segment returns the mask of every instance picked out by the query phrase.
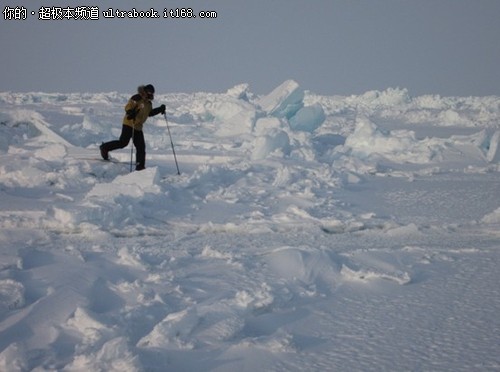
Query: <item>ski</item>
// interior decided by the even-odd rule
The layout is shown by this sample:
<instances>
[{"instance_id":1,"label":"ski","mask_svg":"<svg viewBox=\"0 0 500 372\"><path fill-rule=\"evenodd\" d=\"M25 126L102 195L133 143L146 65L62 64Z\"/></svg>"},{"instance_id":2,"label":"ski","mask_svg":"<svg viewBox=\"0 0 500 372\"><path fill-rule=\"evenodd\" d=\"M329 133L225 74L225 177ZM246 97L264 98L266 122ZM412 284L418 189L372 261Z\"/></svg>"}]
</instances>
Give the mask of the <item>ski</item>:
<instances>
[{"instance_id":1,"label":"ski","mask_svg":"<svg viewBox=\"0 0 500 372\"><path fill-rule=\"evenodd\" d=\"M93 157L91 156L72 156L72 158L79 160L95 161L106 162L124 164L128 164L128 162L121 161L117 159L110 157L107 159L103 159L102 157L98 156Z\"/></svg>"}]
</instances>

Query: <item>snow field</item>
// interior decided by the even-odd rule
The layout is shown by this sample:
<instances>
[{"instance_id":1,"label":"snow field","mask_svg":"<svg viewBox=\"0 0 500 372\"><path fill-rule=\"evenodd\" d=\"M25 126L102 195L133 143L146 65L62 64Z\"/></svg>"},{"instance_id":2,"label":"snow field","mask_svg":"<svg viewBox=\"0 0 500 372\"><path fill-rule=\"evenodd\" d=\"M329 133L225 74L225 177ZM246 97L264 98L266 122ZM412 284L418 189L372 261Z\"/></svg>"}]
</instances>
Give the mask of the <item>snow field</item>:
<instances>
[{"instance_id":1,"label":"snow field","mask_svg":"<svg viewBox=\"0 0 500 372\"><path fill-rule=\"evenodd\" d=\"M256 97L244 83L221 94L207 93L158 95L156 104L165 103L182 175L177 174L163 117L150 118L145 128L148 169L129 173L130 148L111 153L114 162L99 161L98 144L119 136L123 105L129 96L116 93L90 94L0 93L0 369L8 371L43 370L86 371L241 370L314 371L339 370L493 370L500 368L498 350L500 329L498 280L500 208L498 151L500 100L495 97L410 97L406 90L394 89L348 97L322 97L306 91L290 79L265 96Z\"/></svg>"}]
</instances>

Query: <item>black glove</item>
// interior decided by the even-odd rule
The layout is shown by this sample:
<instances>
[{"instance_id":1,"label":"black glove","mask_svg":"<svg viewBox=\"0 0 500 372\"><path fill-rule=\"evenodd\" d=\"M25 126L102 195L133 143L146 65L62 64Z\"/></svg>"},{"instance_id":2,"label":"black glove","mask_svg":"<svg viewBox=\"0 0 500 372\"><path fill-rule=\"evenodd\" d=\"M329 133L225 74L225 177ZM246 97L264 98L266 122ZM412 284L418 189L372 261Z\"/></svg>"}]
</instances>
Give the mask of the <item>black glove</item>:
<instances>
[{"instance_id":1,"label":"black glove","mask_svg":"<svg viewBox=\"0 0 500 372\"><path fill-rule=\"evenodd\" d=\"M161 114L165 114L166 108L166 107L163 103L160 107L160 112Z\"/></svg>"},{"instance_id":2,"label":"black glove","mask_svg":"<svg viewBox=\"0 0 500 372\"><path fill-rule=\"evenodd\" d=\"M126 111L127 117L129 120L133 120L137 116L138 110L137 111L134 107L134 109L131 109Z\"/></svg>"}]
</instances>

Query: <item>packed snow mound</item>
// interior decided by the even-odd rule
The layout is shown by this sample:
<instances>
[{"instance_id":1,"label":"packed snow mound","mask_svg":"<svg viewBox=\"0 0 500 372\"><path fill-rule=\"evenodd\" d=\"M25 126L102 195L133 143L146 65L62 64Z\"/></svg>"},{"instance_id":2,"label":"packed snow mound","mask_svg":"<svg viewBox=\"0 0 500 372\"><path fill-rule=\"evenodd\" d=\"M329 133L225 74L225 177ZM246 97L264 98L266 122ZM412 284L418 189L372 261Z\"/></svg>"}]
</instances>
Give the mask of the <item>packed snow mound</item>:
<instances>
[{"instance_id":1,"label":"packed snow mound","mask_svg":"<svg viewBox=\"0 0 500 372\"><path fill-rule=\"evenodd\" d=\"M411 98L407 89L394 88L390 88L384 91L369 91L359 96L352 96L350 97L354 102L358 100L361 101L363 106L380 108L385 107L392 107L406 105L411 102Z\"/></svg>"},{"instance_id":2,"label":"packed snow mound","mask_svg":"<svg viewBox=\"0 0 500 372\"><path fill-rule=\"evenodd\" d=\"M270 269L279 277L294 283L298 282L312 291L317 291L323 293L331 292L341 281L341 268L339 262L339 258L328 252L315 250L311 250L307 248L287 247L279 247L266 255L266 261ZM313 293L308 294L313 296Z\"/></svg>"},{"instance_id":3,"label":"packed snow mound","mask_svg":"<svg viewBox=\"0 0 500 372\"><path fill-rule=\"evenodd\" d=\"M270 128L272 129L267 130L265 134L257 137L254 142L254 148L252 154L252 159L256 160L268 158L267 157L272 154L277 155L282 157L290 154L291 148L290 143L290 139L287 133L283 130L275 128Z\"/></svg>"},{"instance_id":4,"label":"packed snow mound","mask_svg":"<svg viewBox=\"0 0 500 372\"><path fill-rule=\"evenodd\" d=\"M142 197L147 193L156 194L161 190L158 184L160 178L157 167L152 167L139 172L135 172L125 175L119 175L109 184L97 183L87 195L89 198L93 197L106 198L121 195L129 196L137 198Z\"/></svg>"},{"instance_id":5,"label":"packed snow mound","mask_svg":"<svg viewBox=\"0 0 500 372\"><path fill-rule=\"evenodd\" d=\"M363 158L377 155L389 158L395 162L408 162L422 164L429 162L436 152L438 144L434 144L432 140L417 140L413 131L403 130L383 132L372 122L368 119L363 117L358 119L356 127L353 133L345 139L345 146L350 149L352 155Z\"/></svg>"},{"instance_id":6,"label":"packed snow mound","mask_svg":"<svg viewBox=\"0 0 500 372\"><path fill-rule=\"evenodd\" d=\"M298 83L292 80L287 80L267 95L259 99L257 103L267 115L271 115L279 117L291 118L299 109L303 107L304 92L300 87Z\"/></svg>"},{"instance_id":7,"label":"packed snow mound","mask_svg":"<svg viewBox=\"0 0 500 372\"><path fill-rule=\"evenodd\" d=\"M0 315L1 315L8 310L23 308L25 304L25 288L22 283L11 279L0 280Z\"/></svg>"},{"instance_id":8,"label":"packed snow mound","mask_svg":"<svg viewBox=\"0 0 500 372\"><path fill-rule=\"evenodd\" d=\"M312 133L321 126L325 119L324 111L321 105L317 104L312 104L314 105L303 107L298 110L296 114L290 118L289 122L292 130L298 130Z\"/></svg>"},{"instance_id":9,"label":"packed snow mound","mask_svg":"<svg viewBox=\"0 0 500 372\"><path fill-rule=\"evenodd\" d=\"M241 100L247 101L251 98L248 97L252 95L251 94L249 88L249 84L243 83L245 84L239 84L227 90L227 95Z\"/></svg>"},{"instance_id":10,"label":"packed snow mound","mask_svg":"<svg viewBox=\"0 0 500 372\"><path fill-rule=\"evenodd\" d=\"M209 113L218 126L217 135L224 137L236 136L251 133L256 119L256 111L253 105L238 97L228 96L226 100L217 101L206 105L206 108Z\"/></svg>"},{"instance_id":11,"label":"packed snow mound","mask_svg":"<svg viewBox=\"0 0 500 372\"><path fill-rule=\"evenodd\" d=\"M498 129L491 137L488 144L487 145L487 151L486 156L488 161L490 162L499 163L500 161L500 153L499 149L500 137L500 132Z\"/></svg>"},{"instance_id":12,"label":"packed snow mound","mask_svg":"<svg viewBox=\"0 0 500 372\"><path fill-rule=\"evenodd\" d=\"M498 208L492 212L484 216L481 220L483 222L489 224L500 224L500 207Z\"/></svg>"},{"instance_id":13,"label":"packed snow mound","mask_svg":"<svg viewBox=\"0 0 500 372\"><path fill-rule=\"evenodd\" d=\"M197 118L205 122L214 123L217 127L216 134L221 137L227 137L251 135L257 120L263 117L276 117L290 124L291 129L311 132L321 125L325 118L321 105L315 104L304 108L304 92L295 81L289 80L284 83L265 96L256 99L249 91L247 84L241 84L229 89L225 95L208 95L191 109L191 113L182 113L178 117L189 118Z\"/></svg>"},{"instance_id":14,"label":"packed snow mound","mask_svg":"<svg viewBox=\"0 0 500 372\"><path fill-rule=\"evenodd\" d=\"M267 95L260 98L257 103L268 116L273 116L279 118L286 118L290 123L290 127L294 130L298 130L312 132L322 124L325 119L324 112L320 104L314 104L306 107L304 101L305 93L298 83L292 80L287 80Z\"/></svg>"}]
</instances>

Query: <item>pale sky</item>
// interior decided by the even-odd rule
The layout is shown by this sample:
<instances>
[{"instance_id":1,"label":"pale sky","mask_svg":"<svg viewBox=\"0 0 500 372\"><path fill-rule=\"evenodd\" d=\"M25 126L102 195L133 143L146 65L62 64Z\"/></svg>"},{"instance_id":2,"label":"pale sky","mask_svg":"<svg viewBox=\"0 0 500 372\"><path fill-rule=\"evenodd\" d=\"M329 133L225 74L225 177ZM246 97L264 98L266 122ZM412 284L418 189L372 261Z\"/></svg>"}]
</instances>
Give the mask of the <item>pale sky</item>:
<instances>
[{"instance_id":1,"label":"pale sky","mask_svg":"<svg viewBox=\"0 0 500 372\"><path fill-rule=\"evenodd\" d=\"M238 83L248 83L252 92L259 94L267 93L285 80L294 79L306 90L325 95L349 95L390 88L407 88L410 95L437 94L444 96L471 96L500 95L500 0L494 0L167 0L47 0L41 1L13 0L1 5L0 30L0 91L87 92L134 92L139 84L153 83L158 93L209 91L222 93ZM38 20L41 6L71 8L82 6L97 7L99 20ZM152 8L158 12L160 19L107 19L102 14L108 9L147 11ZM191 8L198 17L194 19L163 18L163 9ZM7 20L6 7L25 7L27 20ZM204 10L217 12L217 18L203 20L197 15Z\"/></svg>"}]
</instances>

